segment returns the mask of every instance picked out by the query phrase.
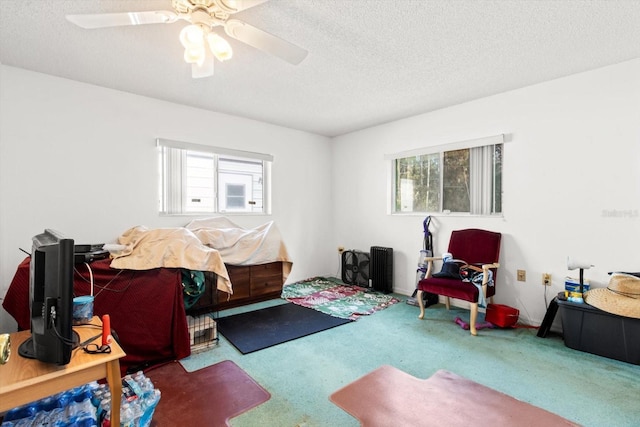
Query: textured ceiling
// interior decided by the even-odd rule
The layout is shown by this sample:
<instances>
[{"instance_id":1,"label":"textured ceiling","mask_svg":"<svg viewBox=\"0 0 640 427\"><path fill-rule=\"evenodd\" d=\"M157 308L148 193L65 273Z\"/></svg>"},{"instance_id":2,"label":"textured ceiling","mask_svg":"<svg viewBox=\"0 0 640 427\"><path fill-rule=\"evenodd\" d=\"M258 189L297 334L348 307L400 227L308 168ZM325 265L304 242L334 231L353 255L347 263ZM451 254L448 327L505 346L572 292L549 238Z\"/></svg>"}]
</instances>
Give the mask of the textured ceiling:
<instances>
[{"instance_id":1,"label":"textured ceiling","mask_svg":"<svg viewBox=\"0 0 640 427\"><path fill-rule=\"evenodd\" d=\"M171 10L171 0L0 0L0 63L7 65L209 110L236 115L327 136L334 136L552 79L640 57L640 0L471 1L447 0L272 0L233 16L309 50L309 56L297 67L231 39L235 57L224 63L216 62L214 77L193 80L177 36L185 23L84 30L66 21L65 14L160 10Z\"/></svg>"}]
</instances>

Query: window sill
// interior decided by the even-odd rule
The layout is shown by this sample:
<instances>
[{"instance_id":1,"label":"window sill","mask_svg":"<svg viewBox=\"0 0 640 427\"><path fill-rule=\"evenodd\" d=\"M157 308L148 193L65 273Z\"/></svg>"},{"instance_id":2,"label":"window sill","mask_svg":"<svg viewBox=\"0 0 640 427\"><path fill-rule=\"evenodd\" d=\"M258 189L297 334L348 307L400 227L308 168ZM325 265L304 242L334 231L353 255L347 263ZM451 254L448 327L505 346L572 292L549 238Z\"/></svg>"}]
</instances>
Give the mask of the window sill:
<instances>
[{"instance_id":1,"label":"window sill","mask_svg":"<svg viewBox=\"0 0 640 427\"><path fill-rule=\"evenodd\" d=\"M261 213L245 212L209 212L187 213L166 213L160 212L159 215L161 217L200 217L223 216L268 216L272 214L267 213L259 212Z\"/></svg>"},{"instance_id":2,"label":"window sill","mask_svg":"<svg viewBox=\"0 0 640 427\"><path fill-rule=\"evenodd\" d=\"M504 219L504 213L494 214L473 214L461 212L453 212L449 213L443 212L393 212L388 215L402 217L402 216L413 217L421 217L430 216L438 218L455 217L482 218L487 218Z\"/></svg>"}]
</instances>

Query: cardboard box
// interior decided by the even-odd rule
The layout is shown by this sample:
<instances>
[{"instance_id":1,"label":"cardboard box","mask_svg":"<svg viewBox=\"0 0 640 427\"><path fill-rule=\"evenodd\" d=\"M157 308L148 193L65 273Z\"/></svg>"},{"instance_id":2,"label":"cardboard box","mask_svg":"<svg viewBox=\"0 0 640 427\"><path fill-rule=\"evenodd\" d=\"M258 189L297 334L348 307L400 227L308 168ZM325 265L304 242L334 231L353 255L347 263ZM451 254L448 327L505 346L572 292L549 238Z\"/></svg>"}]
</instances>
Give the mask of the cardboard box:
<instances>
[{"instance_id":1,"label":"cardboard box","mask_svg":"<svg viewBox=\"0 0 640 427\"><path fill-rule=\"evenodd\" d=\"M567 277L565 280L565 298L573 297L574 298L582 298L582 294L580 292L580 284L578 279ZM583 292L589 291L590 287L589 281L583 280Z\"/></svg>"}]
</instances>

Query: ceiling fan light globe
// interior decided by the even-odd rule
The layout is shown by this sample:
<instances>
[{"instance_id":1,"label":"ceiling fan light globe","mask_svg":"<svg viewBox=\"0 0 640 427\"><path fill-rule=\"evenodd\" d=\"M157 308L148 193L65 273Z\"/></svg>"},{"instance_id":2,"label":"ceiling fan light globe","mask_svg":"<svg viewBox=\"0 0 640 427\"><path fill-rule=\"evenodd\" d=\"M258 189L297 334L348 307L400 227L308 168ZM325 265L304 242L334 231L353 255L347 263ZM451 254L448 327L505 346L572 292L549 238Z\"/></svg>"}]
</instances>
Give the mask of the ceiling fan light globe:
<instances>
[{"instance_id":1,"label":"ceiling fan light globe","mask_svg":"<svg viewBox=\"0 0 640 427\"><path fill-rule=\"evenodd\" d=\"M214 60L212 56L207 56L202 64L192 63L192 78L201 78L213 76L214 72Z\"/></svg>"},{"instance_id":2,"label":"ceiling fan light globe","mask_svg":"<svg viewBox=\"0 0 640 427\"><path fill-rule=\"evenodd\" d=\"M207 40L211 51L216 58L221 62L232 58L233 51L230 45L226 40L215 33L209 33L207 36Z\"/></svg>"},{"instance_id":3,"label":"ceiling fan light globe","mask_svg":"<svg viewBox=\"0 0 640 427\"><path fill-rule=\"evenodd\" d=\"M181 30L179 38L182 45L187 49L198 46L202 46L204 43L204 31L200 25L191 24L191 25L186 26Z\"/></svg>"},{"instance_id":4,"label":"ceiling fan light globe","mask_svg":"<svg viewBox=\"0 0 640 427\"><path fill-rule=\"evenodd\" d=\"M188 63L201 65L204 63L206 56L205 50L203 46L198 46L185 49L184 60Z\"/></svg>"}]
</instances>

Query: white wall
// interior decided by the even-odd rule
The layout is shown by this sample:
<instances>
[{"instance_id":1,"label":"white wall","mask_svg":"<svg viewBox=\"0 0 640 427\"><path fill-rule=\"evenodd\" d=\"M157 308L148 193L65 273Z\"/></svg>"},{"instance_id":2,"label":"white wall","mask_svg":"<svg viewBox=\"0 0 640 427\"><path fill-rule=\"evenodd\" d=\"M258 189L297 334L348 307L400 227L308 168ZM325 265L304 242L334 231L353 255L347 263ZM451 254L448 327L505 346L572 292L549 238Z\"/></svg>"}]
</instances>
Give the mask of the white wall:
<instances>
[{"instance_id":1,"label":"white wall","mask_svg":"<svg viewBox=\"0 0 640 427\"><path fill-rule=\"evenodd\" d=\"M324 137L250 120L182 106L0 65L0 297L4 296L18 265L26 256L18 248L30 249L32 236L47 228L54 228L81 243L113 242L122 232L138 224L153 227L182 226L192 217L159 217L157 210L157 156L154 142L157 137L273 154L273 214L269 216L233 216L232 220L242 226L251 227L273 220L280 230L294 263L289 281L336 271L331 238L332 225L328 209L330 198L330 140ZM15 322L4 310L0 310L0 332L13 330Z\"/></svg>"},{"instance_id":2,"label":"white wall","mask_svg":"<svg viewBox=\"0 0 640 427\"><path fill-rule=\"evenodd\" d=\"M564 289L564 277L579 274L565 269L568 255L596 264L584 274L596 286L606 286L609 271L640 271L637 246L640 241L640 59L493 96L431 113L413 117L335 138L332 144L335 174L333 184L334 202L335 246L364 249L376 244L395 248L394 287L397 292L411 294L415 286L415 271L423 236L422 216L387 215L388 173L384 155L422 147L507 133L512 141L505 144L504 159L503 218L438 216L432 221L436 254L445 252L451 230L470 227L485 228L503 233L501 268L498 273L496 302L518 307L523 320L539 325L546 313L544 294L546 289L548 300ZM552 273L552 286L548 289L541 285L542 272ZM516 269L526 269L527 282L516 282ZM621 216L610 216L612 211Z\"/></svg>"},{"instance_id":3,"label":"white wall","mask_svg":"<svg viewBox=\"0 0 640 427\"><path fill-rule=\"evenodd\" d=\"M236 216L232 219L246 228L275 219L295 262L290 281L338 272L337 245L364 250L373 245L394 247L394 285L397 293L412 294L418 253L422 245L422 216L387 215L388 177L384 154L503 133L513 140L504 146L504 216L500 218L437 216L432 221L436 254L444 251L451 230L475 226L504 233L496 301L520 308L522 319L538 325L545 314L545 290L549 301L563 286L566 269L566 255L592 261L597 266L584 274L597 286L606 285L608 270L640 271L636 246L640 238L640 61L633 61L568 77L383 125L330 140L319 136L240 118L199 110L0 65L0 296L4 294L23 255L17 248L30 248L30 237L46 227L55 228L83 242L111 241L134 224L152 227L184 225L190 217L161 217L157 215L155 137L159 137L275 154L273 216ZM13 320L0 309L0 332L13 329ZM553 286L547 289L540 284L543 271L553 274ZM527 271L527 282L516 282L516 269ZM631 216L606 216L613 211Z\"/></svg>"}]
</instances>

